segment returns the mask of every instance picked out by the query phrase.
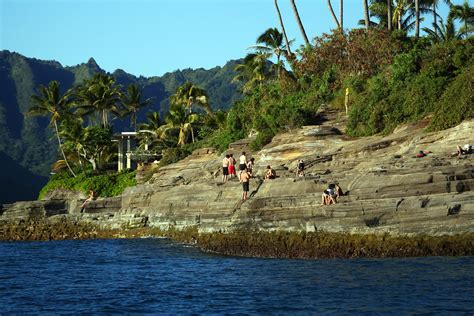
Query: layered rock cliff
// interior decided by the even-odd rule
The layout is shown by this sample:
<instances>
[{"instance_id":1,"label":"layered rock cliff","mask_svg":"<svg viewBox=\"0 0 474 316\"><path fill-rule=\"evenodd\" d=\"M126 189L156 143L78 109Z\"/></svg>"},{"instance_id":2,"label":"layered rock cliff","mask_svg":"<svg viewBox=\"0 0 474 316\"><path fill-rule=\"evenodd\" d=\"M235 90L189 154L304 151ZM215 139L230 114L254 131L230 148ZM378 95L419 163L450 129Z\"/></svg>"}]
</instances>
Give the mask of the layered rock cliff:
<instances>
[{"instance_id":1,"label":"layered rock cliff","mask_svg":"<svg viewBox=\"0 0 474 316\"><path fill-rule=\"evenodd\" d=\"M453 235L474 232L474 155L466 155L461 159L451 156L457 144L474 143L474 120L468 121L446 131L427 133L423 122L398 128L391 135L362 138L351 138L343 134L343 127L334 120L322 125L305 127L277 135L272 142L260 151L248 154L256 159L255 176L251 181L249 200L241 202L241 185L234 179L222 185L220 171L222 156L211 149L202 149L180 162L155 170L150 165L141 171L141 178L148 174L151 178L142 184L127 188L120 197L101 199L91 202L84 213L80 213L80 198L17 203L1 206L0 220L3 224L24 222L38 217L57 218L69 218L81 223L92 224L104 230L120 230L146 227L164 230L171 228L195 228L198 232L275 231L347 233L403 235ZM336 205L321 206L321 194L329 183L338 183L346 194L338 199ZM274 180L261 180L267 164L275 167L278 177ZM306 162L305 177L296 177L295 170L298 158ZM414 156L420 151L431 152L421 159ZM238 156L240 152L229 150Z\"/></svg>"}]
</instances>

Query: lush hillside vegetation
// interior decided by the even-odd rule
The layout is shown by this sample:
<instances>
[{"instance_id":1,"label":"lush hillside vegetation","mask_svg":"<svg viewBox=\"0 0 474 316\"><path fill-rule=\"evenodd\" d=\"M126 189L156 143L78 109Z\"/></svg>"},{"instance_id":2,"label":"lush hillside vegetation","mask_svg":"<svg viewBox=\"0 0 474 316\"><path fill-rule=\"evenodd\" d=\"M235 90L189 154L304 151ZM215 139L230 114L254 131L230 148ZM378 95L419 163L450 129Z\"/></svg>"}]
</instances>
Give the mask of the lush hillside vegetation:
<instances>
[{"instance_id":1,"label":"lush hillside vegetation","mask_svg":"<svg viewBox=\"0 0 474 316\"><path fill-rule=\"evenodd\" d=\"M348 124L346 133L353 136L366 136L378 133L389 133L400 124L416 121L424 117L431 118L429 129L436 130L452 127L465 119L474 117L473 75L474 53L472 32L474 28L474 10L466 0L461 6L445 1L450 9L447 17L441 17L436 13L437 1L373 1L364 1L366 16L360 23L366 27L347 30L342 29L342 16L338 18L333 14L337 28L330 33L316 37L310 42L307 38L301 19L297 18L306 45L292 52L281 18L280 23L282 32L275 28L268 29L257 38L253 52L244 59L244 63L236 68L243 83L244 98L229 111L225 124L207 139L207 143L224 150L230 142L256 132L258 137L251 145L256 149L266 144L281 130L317 122L316 111L323 104L344 112L348 109ZM423 15L428 19L435 17L432 28L424 28L424 34L420 33L420 22ZM269 57L277 60L277 64L268 64Z\"/></svg>"},{"instance_id":2,"label":"lush hillside vegetation","mask_svg":"<svg viewBox=\"0 0 474 316\"><path fill-rule=\"evenodd\" d=\"M52 131L48 126L49 122L47 117L30 116L25 115L31 106L31 96L38 93L38 87L42 85L46 86L53 80L58 82L63 93L68 89L78 85L91 78L96 74L104 72L92 57L87 63L71 67L64 67L56 61L45 61L26 57L19 54L7 51L0 51L0 129L0 153L5 153L5 159L10 158L12 162L18 164L17 168L23 168L39 176L48 176L51 170L51 166L58 158L57 142ZM125 86L134 84L141 88L144 100L150 98L150 104L138 112L138 122L145 122L147 113L158 111L163 116L169 106L168 97L174 93L177 87L190 80L206 89L209 96L209 103L213 109L228 109L232 103L240 98L237 84L230 82L235 75L234 68L236 61L231 61L223 67L217 67L208 70L202 69L193 69L178 70L160 77L136 77L121 70L117 70L112 74L118 84ZM114 131L122 131L131 130L129 118L123 119L119 118L113 121ZM26 178L19 177L19 182L23 181L28 182ZM31 198L30 192L23 198ZM0 203L8 200L1 198Z\"/></svg>"}]
</instances>

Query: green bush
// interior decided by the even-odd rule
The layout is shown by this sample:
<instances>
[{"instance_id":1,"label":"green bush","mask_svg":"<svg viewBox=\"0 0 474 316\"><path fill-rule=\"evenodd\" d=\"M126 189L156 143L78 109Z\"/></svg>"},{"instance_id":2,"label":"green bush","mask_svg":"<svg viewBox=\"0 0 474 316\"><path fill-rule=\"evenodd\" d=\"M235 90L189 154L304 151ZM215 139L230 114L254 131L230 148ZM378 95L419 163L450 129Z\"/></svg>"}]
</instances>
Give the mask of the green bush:
<instances>
[{"instance_id":1,"label":"green bush","mask_svg":"<svg viewBox=\"0 0 474 316\"><path fill-rule=\"evenodd\" d=\"M349 111L349 119L347 129L348 134L355 136L368 136L383 131L387 122L385 114L388 107L386 99L390 94L390 88L385 74L380 74L380 75L373 77L367 81L367 90L359 95L354 97Z\"/></svg>"},{"instance_id":2,"label":"green bush","mask_svg":"<svg viewBox=\"0 0 474 316\"><path fill-rule=\"evenodd\" d=\"M208 146L216 148L219 152L222 152L228 149L229 145L233 142L245 137L245 133L241 130L237 132L233 132L229 130L220 130L222 131L218 131L214 134L207 140L207 144Z\"/></svg>"},{"instance_id":3,"label":"green bush","mask_svg":"<svg viewBox=\"0 0 474 316\"><path fill-rule=\"evenodd\" d=\"M249 147L253 150L258 150L260 149L267 144L271 142L272 139L275 134L269 129L263 131L258 133L256 139L251 142Z\"/></svg>"},{"instance_id":4,"label":"green bush","mask_svg":"<svg viewBox=\"0 0 474 316\"><path fill-rule=\"evenodd\" d=\"M397 125L416 121L434 112L434 118L429 128L434 129L447 128L459 123L464 119L472 116L472 66L474 58L467 55L474 51L467 41L444 43L428 47L417 46L408 52L398 55L391 66L387 70L368 80L365 90L353 97L347 132L355 136L366 136L382 132L386 133L392 131ZM469 63L461 65L460 60Z\"/></svg>"},{"instance_id":5,"label":"green bush","mask_svg":"<svg viewBox=\"0 0 474 316\"><path fill-rule=\"evenodd\" d=\"M186 157L190 154L191 154L191 151L186 149L187 148L180 147L177 147L173 148L168 148L164 150L163 151L163 155L160 161L160 166L162 166L174 163Z\"/></svg>"},{"instance_id":6,"label":"green bush","mask_svg":"<svg viewBox=\"0 0 474 316\"><path fill-rule=\"evenodd\" d=\"M99 197L110 197L120 195L126 187L137 185L136 184L135 176L136 172L127 170L122 172L109 174L95 175L88 175L84 173L78 174L76 178L71 176L66 172L62 172L52 176L44 187L40 191L38 199L41 199L45 197L47 193L57 189L66 189L84 192L85 194L89 190L93 190Z\"/></svg>"},{"instance_id":7,"label":"green bush","mask_svg":"<svg viewBox=\"0 0 474 316\"><path fill-rule=\"evenodd\" d=\"M463 120L474 117L474 64L473 64L462 72L448 87L435 106L436 109L432 120L429 126L429 130L439 130L452 127L462 122Z\"/></svg>"}]
</instances>

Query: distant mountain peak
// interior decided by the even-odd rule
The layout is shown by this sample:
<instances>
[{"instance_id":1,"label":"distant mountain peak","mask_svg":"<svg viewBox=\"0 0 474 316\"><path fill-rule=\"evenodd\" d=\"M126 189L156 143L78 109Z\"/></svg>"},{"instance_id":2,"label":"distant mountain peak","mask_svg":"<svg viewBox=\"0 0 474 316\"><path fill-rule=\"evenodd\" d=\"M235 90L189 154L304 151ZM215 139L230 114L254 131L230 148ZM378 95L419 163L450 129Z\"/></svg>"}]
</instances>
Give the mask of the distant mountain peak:
<instances>
[{"instance_id":1,"label":"distant mountain peak","mask_svg":"<svg viewBox=\"0 0 474 316\"><path fill-rule=\"evenodd\" d=\"M102 72L104 72L105 71L101 68L93 57L90 57L87 62L87 63L84 64L84 63L77 66L75 67L80 67L84 65L91 73Z\"/></svg>"},{"instance_id":2,"label":"distant mountain peak","mask_svg":"<svg viewBox=\"0 0 474 316\"><path fill-rule=\"evenodd\" d=\"M87 65L95 68L100 68L99 66L93 57L90 57L87 63Z\"/></svg>"}]
</instances>

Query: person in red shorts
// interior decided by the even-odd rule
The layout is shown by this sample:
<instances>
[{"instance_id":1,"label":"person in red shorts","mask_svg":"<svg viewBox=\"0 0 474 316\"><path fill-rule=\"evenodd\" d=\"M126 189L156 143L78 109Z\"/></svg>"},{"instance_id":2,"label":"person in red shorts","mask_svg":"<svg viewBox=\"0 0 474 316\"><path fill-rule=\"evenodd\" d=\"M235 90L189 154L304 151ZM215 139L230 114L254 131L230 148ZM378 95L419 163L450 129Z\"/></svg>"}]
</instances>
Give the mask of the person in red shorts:
<instances>
[{"instance_id":1,"label":"person in red shorts","mask_svg":"<svg viewBox=\"0 0 474 316\"><path fill-rule=\"evenodd\" d=\"M235 168L236 162L235 157L234 159L233 154L230 154L229 161L228 171L230 178L236 177L236 172Z\"/></svg>"}]
</instances>

